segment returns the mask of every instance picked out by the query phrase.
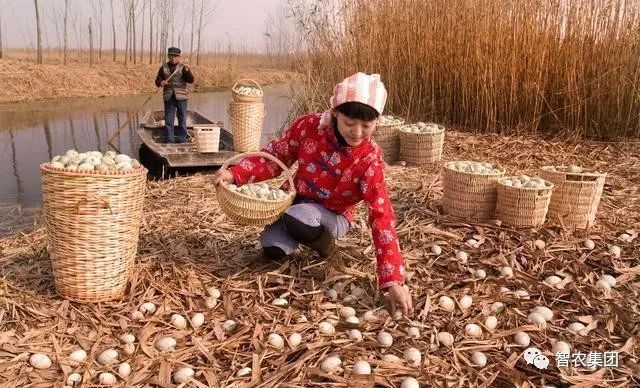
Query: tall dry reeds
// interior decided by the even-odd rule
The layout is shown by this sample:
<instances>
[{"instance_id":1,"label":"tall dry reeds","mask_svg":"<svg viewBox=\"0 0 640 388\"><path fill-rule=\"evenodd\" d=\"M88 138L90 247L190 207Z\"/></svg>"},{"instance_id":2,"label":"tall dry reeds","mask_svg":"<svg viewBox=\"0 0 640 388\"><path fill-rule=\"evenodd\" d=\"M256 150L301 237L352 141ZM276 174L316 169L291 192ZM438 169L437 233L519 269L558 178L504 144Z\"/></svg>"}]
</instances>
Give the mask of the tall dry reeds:
<instances>
[{"instance_id":1,"label":"tall dry reeds","mask_svg":"<svg viewBox=\"0 0 640 388\"><path fill-rule=\"evenodd\" d=\"M507 131L526 132L571 131L576 134L602 138L640 136L640 23L640 5L636 2L621 0L350 0L318 0L309 7L292 0L291 8L306 36L307 52L299 58L299 69L307 75L305 93L299 110L325 109L333 84L354 72L380 73L389 91L388 112L415 120L433 120L485 131Z\"/></svg>"}]
</instances>

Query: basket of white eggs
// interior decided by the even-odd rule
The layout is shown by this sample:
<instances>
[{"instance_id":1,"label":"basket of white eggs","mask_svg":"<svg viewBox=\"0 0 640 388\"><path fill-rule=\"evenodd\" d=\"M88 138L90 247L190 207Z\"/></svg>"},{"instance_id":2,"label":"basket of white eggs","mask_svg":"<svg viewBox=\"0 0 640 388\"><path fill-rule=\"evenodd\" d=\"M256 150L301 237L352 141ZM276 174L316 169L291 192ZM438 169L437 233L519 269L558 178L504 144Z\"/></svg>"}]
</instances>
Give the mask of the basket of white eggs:
<instances>
[{"instance_id":1,"label":"basket of white eggs","mask_svg":"<svg viewBox=\"0 0 640 388\"><path fill-rule=\"evenodd\" d=\"M445 127L439 124L431 123L417 122L417 123L402 126L399 130L400 148L400 159L409 164L419 165L435 163L441 160L445 135Z\"/></svg>"},{"instance_id":2,"label":"basket of white eggs","mask_svg":"<svg viewBox=\"0 0 640 388\"><path fill-rule=\"evenodd\" d=\"M392 163L398 161L399 158L400 148L399 128L404 124L404 119L390 115L382 115L378 121L373 136L375 142L379 145L383 152L383 159L388 163Z\"/></svg>"},{"instance_id":3,"label":"basket of white eggs","mask_svg":"<svg viewBox=\"0 0 640 388\"><path fill-rule=\"evenodd\" d=\"M249 79L241 79L236 82L231 89L234 102L261 102L263 98L263 91L260 86L256 81Z\"/></svg>"},{"instance_id":4,"label":"basket of white eggs","mask_svg":"<svg viewBox=\"0 0 640 388\"><path fill-rule=\"evenodd\" d=\"M289 186L287 191L264 182L246 184L239 186L232 184L219 184L216 188L217 197L221 208L225 215L235 222L240 224L252 226L265 226L277 221L280 217L293 203L296 193L291 170L278 159L270 154L263 152L248 152L232 157L226 161L220 169L225 169L232 163L238 160L253 156L267 159L275 163L282 169L284 178L288 181Z\"/></svg>"},{"instance_id":5,"label":"basket of white eggs","mask_svg":"<svg viewBox=\"0 0 640 388\"><path fill-rule=\"evenodd\" d=\"M442 202L444 213L456 217L478 221L484 221L494 218L497 201L497 181L506 174L503 168L487 162L467 161L452 161L445 164L442 170L443 191Z\"/></svg>"},{"instance_id":6,"label":"basket of white eggs","mask_svg":"<svg viewBox=\"0 0 640 388\"><path fill-rule=\"evenodd\" d=\"M551 198L548 216L549 220L561 221L564 226L577 229L588 229L594 224L598 208L602 195L606 177L606 173L602 173L575 165L566 166L545 166L540 169L540 176L544 179L551 182L555 185Z\"/></svg>"},{"instance_id":7,"label":"basket of white eggs","mask_svg":"<svg viewBox=\"0 0 640 388\"><path fill-rule=\"evenodd\" d=\"M498 219L508 225L516 227L539 227L545 222L548 211L552 193L554 187L553 183L544 180L538 177L530 177L526 175L505 177L498 180L497 193L497 205L496 210Z\"/></svg>"},{"instance_id":8,"label":"basket of white eggs","mask_svg":"<svg viewBox=\"0 0 640 388\"><path fill-rule=\"evenodd\" d=\"M63 155L56 156L50 161L40 165L42 184L43 210L47 234L48 252L51 260L55 287L59 295L72 300L86 302L109 301L123 297L132 271L137 250L139 231L146 187L147 170L136 160L124 154L118 154L112 151L105 152L93 151L79 153L75 150L69 150Z\"/></svg>"}]
</instances>

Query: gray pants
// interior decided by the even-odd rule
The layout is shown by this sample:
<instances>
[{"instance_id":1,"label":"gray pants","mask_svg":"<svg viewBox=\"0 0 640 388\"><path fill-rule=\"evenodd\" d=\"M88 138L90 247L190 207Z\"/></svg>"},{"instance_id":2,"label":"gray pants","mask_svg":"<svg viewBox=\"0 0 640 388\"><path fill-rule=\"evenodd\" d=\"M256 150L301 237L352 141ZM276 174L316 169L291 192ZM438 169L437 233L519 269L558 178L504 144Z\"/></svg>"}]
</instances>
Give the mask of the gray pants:
<instances>
[{"instance_id":1,"label":"gray pants","mask_svg":"<svg viewBox=\"0 0 640 388\"><path fill-rule=\"evenodd\" d=\"M312 227L323 226L335 238L339 238L347 234L350 228L349 221L342 215L329 210L318 204L308 203L301 203L292 206L285 211L288 215L307 225ZM283 250L286 255L292 254L298 247L300 243L287 232L284 222L282 218L265 228L260 237L260 242L262 247L277 247Z\"/></svg>"}]
</instances>

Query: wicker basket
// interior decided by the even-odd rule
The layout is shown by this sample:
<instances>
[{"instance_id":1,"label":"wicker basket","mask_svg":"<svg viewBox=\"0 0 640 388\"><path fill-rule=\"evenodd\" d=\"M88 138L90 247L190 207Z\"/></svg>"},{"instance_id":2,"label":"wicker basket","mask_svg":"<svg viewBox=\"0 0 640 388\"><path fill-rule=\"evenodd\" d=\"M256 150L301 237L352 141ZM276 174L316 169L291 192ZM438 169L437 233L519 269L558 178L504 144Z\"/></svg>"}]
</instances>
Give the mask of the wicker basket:
<instances>
[{"instance_id":1,"label":"wicker basket","mask_svg":"<svg viewBox=\"0 0 640 388\"><path fill-rule=\"evenodd\" d=\"M383 159L388 163L393 163L399 160L400 148L400 140L398 132L399 128L404 124L404 120L400 120L400 123L394 124L377 124L376 129L373 135L375 142L379 145L383 152Z\"/></svg>"},{"instance_id":2,"label":"wicker basket","mask_svg":"<svg viewBox=\"0 0 640 388\"><path fill-rule=\"evenodd\" d=\"M236 102L242 102L249 103L262 102L263 98L263 91L260 85L256 81L249 79L241 79L234 84L231 89L232 93L233 100ZM239 93L235 90L238 84L243 81L247 81L257 86L260 91L260 95L256 96L249 96Z\"/></svg>"},{"instance_id":3,"label":"wicker basket","mask_svg":"<svg viewBox=\"0 0 640 388\"><path fill-rule=\"evenodd\" d=\"M71 300L86 302L96 302L114 300L123 296L132 271L137 250L142 211L146 187L147 168L142 167L130 172L73 172L50 167L49 163L40 165L43 195L43 211L46 225L48 249L52 265L55 288L60 295Z\"/></svg>"},{"instance_id":4,"label":"wicker basket","mask_svg":"<svg viewBox=\"0 0 640 388\"><path fill-rule=\"evenodd\" d=\"M605 173L596 173L592 172L582 173L568 173L565 166L546 166L541 169L540 173L540 177L551 182L555 185L551 198L548 219L557 220L562 219L562 224L570 228L581 229L587 229L593 226L600 201L602 196L606 175Z\"/></svg>"},{"instance_id":5,"label":"wicker basket","mask_svg":"<svg viewBox=\"0 0 640 388\"><path fill-rule=\"evenodd\" d=\"M219 184L216 188L217 196L220 206L224 213L233 221L244 225L257 226L265 226L277 221L280 217L292 204L296 195L292 175L292 171L283 164L280 160L269 154L264 152L249 152L243 154L237 155L225 161L221 169L226 169L229 164L237 160L252 156L260 156L275 162L283 171L283 173L289 182L289 191L286 199L280 200L265 200L248 196L231 190L223 184Z\"/></svg>"},{"instance_id":6,"label":"wicker basket","mask_svg":"<svg viewBox=\"0 0 640 388\"><path fill-rule=\"evenodd\" d=\"M220 127L216 126L194 126L194 132L196 147L198 152L203 153L210 153L219 151L220 138Z\"/></svg>"},{"instance_id":7,"label":"wicker basket","mask_svg":"<svg viewBox=\"0 0 640 388\"><path fill-rule=\"evenodd\" d=\"M544 224L548 210L554 185L547 181L545 188L536 188L514 187L503 184L500 179L497 185L497 206L496 210L498 219L508 225L516 227L538 227Z\"/></svg>"},{"instance_id":8,"label":"wicker basket","mask_svg":"<svg viewBox=\"0 0 640 388\"><path fill-rule=\"evenodd\" d=\"M425 164L437 163L441 160L445 135L445 127L438 125L440 131L429 133L411 133L400 130L398 131L400 142L400 158L408 164L422 165Z\"/></svg>"},{"instance_id":9,"label":"wicker basket","mask_svg":"<svg viewBox=\"0 0 640 388\"><path fill-rule=\"evenodd\" d=\"M498 168L501 172L493 174L480 174L461 172L453 169L448 166L453 162L449 162L444 166L442 171L443 187L443 196L442 201L444 213L456 217L478 221L485 221L494 218L497 201L497 182L505 173L504 169Z\"/></svg>"},{"instance_id":10,"label":"wicker basket","mask_svg":"<svg viewBox=\"0 0 640 388\"><path fill-rule=\"evenodd\" d=\"M229 114L233 138L234 150L241 152L254 152L259 150L264 121L266 114L264 103L243 103L231 102L229 108Z\"/></svg>"}]
</instances>

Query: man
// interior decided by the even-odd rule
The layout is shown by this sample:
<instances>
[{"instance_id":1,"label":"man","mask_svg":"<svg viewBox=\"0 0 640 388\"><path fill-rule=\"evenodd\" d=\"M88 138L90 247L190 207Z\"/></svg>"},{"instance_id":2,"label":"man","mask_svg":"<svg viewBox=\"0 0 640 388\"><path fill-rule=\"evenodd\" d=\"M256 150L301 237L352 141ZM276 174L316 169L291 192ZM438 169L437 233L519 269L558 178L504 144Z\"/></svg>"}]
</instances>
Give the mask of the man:
<instances>
[{"instance_id":1,"label":"man","mask_svg":"<svg viewBox=\"0 0 640 388\"><path fill-rule=\"evenodd\" d=\"M168 143L182 143L186 142L187 136L186 123L188 94L187 87L187 83L194 83L194 77L189 67L180 62L181 49L174 47L170 47L167 52L168 56L168 62L165 62L159 69L155 82L157 87L163 86L163 94L167 140ZM177 131L174 130L174 122L176 114L177 109L178 125ZM169 77L175 72L176 72L170 80Z\"/></svg>"}]
</instances>

